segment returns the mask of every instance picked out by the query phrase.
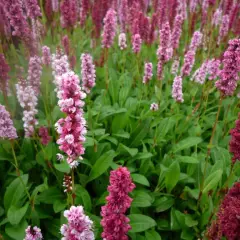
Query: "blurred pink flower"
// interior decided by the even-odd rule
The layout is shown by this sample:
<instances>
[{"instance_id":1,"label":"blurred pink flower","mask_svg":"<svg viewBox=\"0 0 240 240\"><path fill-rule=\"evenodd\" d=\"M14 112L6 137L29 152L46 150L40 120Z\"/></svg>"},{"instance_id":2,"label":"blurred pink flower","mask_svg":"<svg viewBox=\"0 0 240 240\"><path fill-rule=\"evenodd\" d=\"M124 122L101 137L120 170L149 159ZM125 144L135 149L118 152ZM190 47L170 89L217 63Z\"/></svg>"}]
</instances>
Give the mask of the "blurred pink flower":
<instances>
[{"instance_id":1,"label":"blurred pink flower","mask_svg":"<svg viewBox=\"0 0 240 240\"><path fill-rule=\"evenodd\" d=\"M172 96L175 100L177 102L182 102L184 101L183 97L182 88L182 77L180 76L176 76L174 79L174 80L172 88Z\"/></svg>"},{"instance_id":2,"label":"blurred pink flower","mask_svg":"<svg viewBox=\"0 0 240 240\"><path fill-rule=\"evenodd\" d=\"M68 240L75 240L79 239L86 240L94 240L94 234L92 230L93 226L93 223L89 217L85 215L84 211L82 206L71 206L70 210L65 210L64 213L64 217L66 217L68 222L67 224L63 224L61 227L60 231L63 236L62 240L63 239Z\"/></svg>"},{"instance_id":3,"label":"blurred pink flower","mask_svg":"<svg viewBox=\"0 0 240 240\"><path fill-rule=\"evenodd\" d=\"M0 138L7 139L16 139L18 137L16 131L15 126L14 128L13 122L8 111L6 110L4 106L0 104Z\"/></svg>"},{"instance_id":4,"label":"blurred pink flower","mask_svg":"<svg viewBox=\"0 0 240 240\"><path fill-rule=\"evenodd\" d=\"M105 48L110 48L113 44L115 35L116 35L117 22L117 18L116 13L113 9L109 9L103 21L104 21L104 26L102 36L102 47Z\"/></svg>"},{"instance_id":5,"label":"blurred pink flower","mask_svg":"<svg viewBox=\"0 0 240 240\"><path fill-rule=\"evenodd\" d=\"M132 228L129 224L129 219L125 215L128 208L130 207L132 200L128 195L129 192L132 192L135 186L132 182L131 178L130 173L126 167L119 167L118 169L111 171L110 176L110 185L108 186L109 196L106 197L107 203L106 205L102 207L101 214L102 217L101 224L103 228L102 238L106 240L118 239L127 240L128 238L126 234Z\"/></svg>"}]
</instances>

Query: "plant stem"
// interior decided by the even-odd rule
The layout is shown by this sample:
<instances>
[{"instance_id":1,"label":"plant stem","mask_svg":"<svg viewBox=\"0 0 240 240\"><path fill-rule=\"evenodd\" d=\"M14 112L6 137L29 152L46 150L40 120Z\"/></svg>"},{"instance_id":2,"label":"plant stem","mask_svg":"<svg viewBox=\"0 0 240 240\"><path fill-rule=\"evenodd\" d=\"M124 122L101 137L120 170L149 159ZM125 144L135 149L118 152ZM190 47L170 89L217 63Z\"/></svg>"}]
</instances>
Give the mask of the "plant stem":
<instances>
[{"instance_id":1,"label":"plant stem","mask_svg":"<svg viewBox=\"0 0 240 240\"><path fill-rule=\"evenodd\" d=\"M209 158L211 151L212 144L216 130L217 123L219 118L221 108L223 99L223 98L221 95L219 102L218 109L215 122L213 127L211 136L207 151L207 154L205 160L205 164L203 173L203 177L202 182L200 186L200 190L198 200L198 205L202 196L203 186L204 186L204 182L206 175L207 167Z\"/></svg>"},{"instance_id":2,"label":"plant stem","mask_svg":"<svg viewBox=\"0 0 240 240\"><path fill-rule=\"evenodd\" d=\"M17 174L18 177L23 186L26 193L28 197L30 204L31 206L31 197L29 192L22 179L19 171L18 163L15 152L14 148L13 144L14 146L14 143L12 139L11 141L11 147L15 163L15 166Z\"/></svg>"}]
</instances>

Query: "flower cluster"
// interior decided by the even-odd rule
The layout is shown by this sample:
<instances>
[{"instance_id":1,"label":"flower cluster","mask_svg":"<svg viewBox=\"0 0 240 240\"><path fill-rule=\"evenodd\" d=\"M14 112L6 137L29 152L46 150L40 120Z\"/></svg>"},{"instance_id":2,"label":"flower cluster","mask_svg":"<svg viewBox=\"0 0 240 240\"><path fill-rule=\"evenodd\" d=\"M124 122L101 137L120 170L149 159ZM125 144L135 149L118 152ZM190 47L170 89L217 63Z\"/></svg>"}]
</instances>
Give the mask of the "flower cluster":
<instances>
[{"instance_id":1,"label":"flower cluster","mask_svg":"<svg viewBox=\"0 0 240 240\"><path fill-rule=\"evenodd\" d=\"M40 138L41 144L45 145L49 145L48 144L51 139L50 135L49 137L48 129L47 127L43 127L43 126L39 128L39 132L38 134Z\"/></svg>"},{"instance_id":2,"label":"flower cluster","mask_svg":"<svg viewBox=\"0 0 240 240\"><path fill-rule=\"evenodd\" d=\"M173 85L172 88L172 96L175 100L175 101L179 102L183 102L184 101L183 97L182 88L182 77L180 76L176 76L174 79Z\"/></svg>"},{"instance_id":3,"label":"flower cluster","mask_svg":"<svg viewBox=\"0 0 240 240\"><path fill-rule=\"evenodd\" d=\"M101 214L102 217L101 224L103 228L102 238L106 240L119 239L125 240L129 238L126 235L130 229L129 220L125 215L126 211L130 207L132 200L128 195L129 192L132 192L135 187L131 180L130 173L126 167L120 167L116 170L112 170L110 174L110 185L108 186L109 196L106 197L107 203L106 205L102 207Z\"/></svg>"},{"instance_id":4,"label":"flower cluster","mask_svg":"<svg viewBox=\"0 0 240 240\"><path fill-rule=\"evenodd\" d=\"M230 152L233 154L232 161L234 163L238 160L240 160L240 113L238 119L236 122L236 127L232 129L231 129L230 133L231 135L231 139L229 143Z\"/></svg>"},{"instance_id":5,"label":"flower cluster","mask_svg":"<svg viewBox=\"0 0 240 240\"><path fill-rule=\"evenodd\" d=\"M57 52L56 54L52 54L52 67L54 79L54 81L58 88L58 78L63 75L63 74L68 72L70 70L70 66L69 65L67 56L61 53L62 52Z\"/></svg>"},{"instance_id":6,"label":"flower cluster","mask_svg":"<svg viewBox=\"0 0 240 240\"><path fill-rule=\"evenodd\" d=\"M220 25L222 18L222 11L219 7L214 13L212 20L212 24L213 26L217 26Z\"/></svg>"},{"instance_id":7,"label":"flower cluster","mask_svg":"<svg viewBox=\"0 0 240 240\"><path fill-rule=\"evenodd\" d=\"M218 44L220 44L221 40L226 36L229 30L229 17L228 15L224 15L222 18L221 26L220 27L218 40Z\"/></svg>"},{"instance_id":8,"label":"flower cluster","mask_svg":"<svg viewBox=\"0 0 240 240\"><path fill-rule=\"evenodd\" d=\"M29 137L33 136L34 132L34 128L38 123L36 119L35 120L35 116L37 113L38 112L36 108L37 102L37 98L32 86L25 86L21 84L16 84L17 95L18 101L23 109L23 117L22 119L24 123L25 136L28 137Z\"/></svg>"},{"instance_id":9,"label":"flower cluster","mask_svg":"<svg viewBox=\"0 0 240 240\"><path fill-rule=\"evenodd\" d=\"M61 76L58 81L58 91L57 95L59 99L58 103L60 107L61 111L67 114L66 118L60 118L56 124L56 129L60 136L57 142L60 146L59 149L65 152L68 156L67 161L71 168L78 166L77 158L81 159L81 155L83 155L85 150L83 146L83 142L85 141L86 127L86 122L83 116L83 112L82 107L84 106L84 102L81 100L86 97L86 93L82 92L80 85L79 87L80 82L79 77L70 71Z\"/></svg>"},{"instance_id":10,"label":"flower cluster","mask_svg":"<svg viewBox=\"0 0 240 240\"><path fill-rule=\"evenodd\" d=\"M41 10L38 4L38 0L25 0L26 10L27 10L27 14L30 18L35 19L38 17L39 17L43 14L41 14Z\"/></svg>"},{"instance_id":11,"label":"flower cluster","mask_svg":"<svg viewBox=\"0 0 240 240\"><path fill-rule=\"evenodd\" d=\"M5 94L7 94L8 90L8 83L9 77L8 72L9 74L10 69L9 65L7 63L3 54L0 54L0 90Z\"/></svg>"},{"instance_id":12,"label":"flower cluster","mask_svg":"<svg viewBox=\"0 0 240 240\"><path fill-rule=\"evenodd\" d=\"M43 238L41 231L41 229L35 226L34 227L28 226L25 231L26 235L24 239L25 240L42 240Z\"/></svg>"},{"instance_id":13,"label":"flower cluster","mask_svg":"<svg viewBox=\"0 0 240 240\"><path fill-rule=\"evenodd\" d=\"M239 79L238 73L240 69L240 39L234 39L229 41L229 45L223 56L223 68L220 73L220 78L215 84L217 88L221 91L223 95L228 96L232 96L237 86L237 82Z\"/></svg>"},{"instance_id":14,"label":"flower cluster","mask_svg":"<svg viewBox=\"0 0 240 240\"><path fill-rule=\"evenodd\" d=\"M71 176L69 176L66 174L64 174L63 187L65 188L64 191L65 192L69 193L72 192L72 180Z\"/></svg>"},{"instance_id":15,"label":"flower cluster","mask_svg":"<svg viewBox=\"0 0 240 240\"><path fill-rule=\"evenodd\" d=\"M217 59L212 59L208 61L207 71L208 75L208 79L211 80L213 80L217 78L218 76L219 78L220 70L221 61Z\"/></svg>"},{"instance_id":16,"label":"flower cluster","mask_svg":"<svg viewBox=\"0 0 240 240\"><path fill-rule=\"evenodd\" d=\"M141 49L142 40L140 35L138 34L136 34L132 36L132 49L135 54L139 53Z\"/></svg>"},{"instance_id":17,"label":"flower cluster","mask_svg":"<svg viewBox=\"0 0 240 240\"><path fill-rule=\"evenodd\" d=\"M202 84L204 83L207 76L208 62L209 61L205 61L201 66L201 67L196 70L191 79L193 81L198 82L196 83Z\"/></svg>"},{"instance_id":18,"label":"flower cluster","mask_svg":"<svg viewBox=\"0 0 240 240\"><path fill-rule=\"evenodd\" d=\"M172 64L171 71L171 72L173 75L177 75L178 74L179 66L179 59L175 59Z\"/></svg>"},{"instance_id":19,"label":"flower cluster","mask_svg":"<svg viewBox=\"0 0 240 240\"><path fill-rule=\"evenodd\" d=\"M76 0L63 0L61 3L60 7L61 15L61 24L63 28L67 28L74 27L77 21L77 4Z\"/></svg>"},{"instance_id":20,"label":"flower cluster","mask_svg":"<svg viewBox=\"0 0 240 240\"><path fill-rule=\"evenodd\" d=\"M92 230L93 224L93 223L89 217L85 215L84 211L82 206L71 206L70 210L65 210L64 213L64 217L66 217L68 222L68 224L63 224L60 231L63 236L62 240L75 240L79 239L80 240L94 240L94 234Z\"/></svg>"},{"instance_id":21,"label":"flower cluster","mask_svg":"<svg viewBox=\"0 0 240 240\"><path fill-rule=\"evenodd\" d=\"M209 238L209 239L214 240L219 240L223 238L221 237L224 237L229 240L231 240L240 239L240 222L239 218L240 206L240 182L236 182L233 187L232 187L224 198L224 199L220 206L219 210L217 214L217 220L213 222L208 232Z\"/></svg>"},{"instance_id":22,"label":"flower cluster","mask_svg":"<svg viewBox=\"0 0 240 240\"><path fill-rule=\"evenodd\" d=\"M190 75L191 72L194 64L195 62L195 52L190 50L185 54L184 59L184 63L181 70L181 73L184 77L186 74L186 76Z\"/></svg>"},{"instance_id":23,"label":"flower cluster","mask_svg":"<svg viewBox=\"0 0 240 240\"><path fill-rule=\"evenodd\" d=\"M160 43L159 47L157 51L158 60L161 61L165 62L169 61L172 57L173 53L173 49L171 45L171 31L170 26L168 21L164 23L162 28L160 31Z\"/></svg>"},{"instance_id":24,"label":"flower cluster","mask_svg":"<svg viewBox=\"0 0 240 240\"><path fill-rule=\"evenodd\" d=\"M173 29L171 37L171 44L173 48L173 49L177 49L178 48L181 35L182 31L182 26L183 22L182 15L178 14L179 15L176 15L174 22Z\"/></svg>"},{"instance_id":25,"label":"flower cluster","mask_svg":"<svg viewBox=\"0 0 240 240\"><path fill-rule=\"evenodd\" d=\"M64 35L61 40L62 44L62 45L64 49L65 54L68 56L70 55L70 42L68 36L69 35Z\"/></svg>"},{"instance_id":26,"label":"flower cluster","mask_svg":"<svg viewBox=\"0 0 240 240\"><path fill-rule=\"evenodd\" d=\"M202 42L203 34L199 31L195 31L191 40L190 47L189 45L189 50L192 51L196 52L197 48L199 47Z\"/></svg>"},{"instance_id":27,"label":"flower cluster","mask_svg":"<svg viewBox=\"0 0 240 240\"><path fill-rule=\"evenodd\" d=\"M152 103L150 107L150 110L153 111L158 111L159 107L160 106L156 103Z\"/></svg>"},{"instance_id":28,"label":"flower cluster","mask_svg":"<svg viewBox=\"0 0 240 240\"><path fill-rule=\"evenodd\" d=\"M115 10L111 9L109 9L103 21L104 21L104 25L102 37L102 47L105 48L109 48L112 46L116 32L116 29L117 19Z\"/></svg>"},{"instance_id":29,"label":"flower cluster","mask_svg":"<svg viewBox=\"0 0 240 240\"><path fill-rule=\"evenodd\" d=\"M83 89L86 93L90 93L91 89L95 86L96 73L95 69L95 65L93 64L93 60L91 55L89 54L82 54L81 57L81 71L82 79Z\"/></svg>"},{"instance_id":30,"label":"flower cluster","mask_svg":"<svg viewBox=\"0 0 240 240\"><path fill-rule=\"evenodd\" d=\"M27 79L29 83L32 87L34 90L35 94L39 94L40 90L40 80L42 72L42 65L41 58L37 56L33 56L35 57L31 57L29 61L28 75Z\"/></svg>"},{"instance_id":31,"label":"flower cluster","mask_svg":"<svg viewBox=\"0 0 240 240\"><path fill-rule=\"evenodd\" d=\"M153 67L152 63L148 62L146 62L144 66L144 72L143 83L146 84L152 79L153 73L152 74Z\"/></svg>"},{"instance_id":32,"label":"flower cluster","mask_svg":"<svg viewBox=\"0 0 240 240\"><path fill-rule=\"evenodd\" d=\"M13 121L11 120L9 112L6 110L4 106L0 104L0 138L12 139L16 139L18 137L16 131L16 130L13 124Z\"/></svg>"},{"instance_id":33,"label":"flower cluster","mask_svg":"<svg viewBox=\"0 0 240 240\"><path fill-rule=\"evenodd\" d=\"M124 33L120 33L118 39L118 44L120 49L122 50L126 48L127 48L126 38L126 34Z\"/></svg>"},{"instance_id":34,"label":"flower cluster","mask_svg":"<svg viewBox=\"0 0 240 240\"><path fill-rule=\"evenodd\" d=\"M21 1L13 0L9 0L5 2L5 12L8 19L13 29L12 35L15 36L23 37L29 34L29 28L28 23L25 16L24 15L22 7Z\"/></svg>"},{"instance_id":35,"label":"flower cluster","mask_svg":"<svg viewBox=\"0 0 240 240\"><path fill-rule=\"evenodd\" d=\"M45 46L43 46L42 49L42 63L47 66L51 65L51 52L49 47Z\"/></svg>"}]
</instances>

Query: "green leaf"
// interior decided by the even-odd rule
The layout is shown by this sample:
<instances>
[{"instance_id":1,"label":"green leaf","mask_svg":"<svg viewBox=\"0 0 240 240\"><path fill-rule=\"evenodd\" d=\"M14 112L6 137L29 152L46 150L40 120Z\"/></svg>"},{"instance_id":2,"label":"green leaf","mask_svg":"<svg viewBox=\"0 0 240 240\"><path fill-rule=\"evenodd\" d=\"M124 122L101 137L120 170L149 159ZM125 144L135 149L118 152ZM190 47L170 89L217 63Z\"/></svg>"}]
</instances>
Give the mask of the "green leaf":
<instances>
[{"instance_id":1,"label":"green leaf","mask_svg":"<svg viewBox=\"0 0 240 240\"><path fill-rule=\"evenodd\" d=\"M137 183L144 185L149 187L150 186L149 182L145 176L140 174L131 174L131 176L134 182Z\"/></svg>"},{"instance_id":2,"label":"green leaf","mask_svg":"<svg viewBox=\"0 0 240 240\"><path fill-rule=\"evenodd\" d=\"M218 171L214 172L207 177L204 184L203 193L206 193L211 190L215 188L220 180L221 180L222 175L223 171L221 170L216 170Z\"/></svg>"},{"instance_id":3,"label":"green leaf","mask_svg":"<svg viewBox=\"0 0 240 240\"><path fill-rule=\"evenodd\" d=\"M84 208L85 210L90 212L92 209L92 205L91 198L87 190L80 185L77 184L75 185L76 189L76 193L75 191L76 197L76 202L78 197L79 198L80 198L83 203Z\"/></svg>"},{"instance_id":4,"label":"green leaf","mask_svg":"<svg viewBox=\"0 0 240 240\"><path fill-rule=\"evenodd\" d=\"M147 193L143 191L136 191L134 192L134 196L131 206L134 207L147 207L151 206L152 202L152 197Z\"/></svg>"},{"instance_id":5,"label":"green leaf","mask_svg":"<svg viewBox=\"0 0 240 240\"><path fill-rule=\"evenodd\" d=\"M149 132L150 125L151 119L152 118L147 118L146 120L142 121L142 123L138 125L134 131L133 130L131 141L131 145L129 145L135 147L140 145L142 140L146 137Z\"/></svg>"},{"instance_id":6,"label":"green leaf","mask_svg":"<svg viewBox=\"0 0 240 240\"><path fill-rule=\"evenodd\" d=\"M60 212L65 209L65 208L67 205L66 201L56 200L53 205L54 212L56 213Z\"/></svg>"},{"instance_id":7,"label":"green leaf","mask_svg":"<svg viewBox=\"0 0 240 240\"><path fill-rule=\"evenodd\" d=\"M142 232L147 230L155 226L156 226L156 221L148 216L140 214L132 214L127 217L130 219L130 224L132 228L132 229L129 231L134 233L138 232Z\"/></svg>"},{"instance_id":8,"label":"green leaf","mask_svg":"<svg viewBox=\"0 0 240 240\"><path fill-rule=\"evenodd\" d=\"M65 173L69 173L70 172L70 168L69 164L65 161L63 161L59 163L57 164L58 163L54 163L54 167L59 171Z\"/></svg>"},{"instance_id":9,"label":"green leaf","mask_svg":"<svg viewBox=\"0 0 240 240\"><path fill-rule=\"evenodd\" d=\"M166 188L168 193L170 193L172 190L176 185L179 180L180 176L180 170L179 163L176 161L174 161L170 166L167 171L165 177L165 182Z\"/></svg>"},{"instance_id":10,"label":"green leaf","mask_svg":"<svg viewBox=\"0 0 240 240\"><path fill-rule=\"evenodd\" d=\"M181 141L174 146L173 147L172 151L174 152L174 153L182 150L185 149L192 147L202 142L202 139L198 137L189 137Z\"/></svg>"},{"instance_id":11,"label":"green leaf","mask_svg":"<svg viewBox=\"0 0 240 240\"><path fill-rule=\"evenodd\" d=\"M174 203L174 199L172 197L168 196L163 196L161 197L154 202L154 206L156 206L156 212L162 212L167 210L172 207Z\"/></svg>"},{"instance_id":12,"label":"green leaf","mask_svg":"<svg viewBox=\"0 0 240 240\"><path fill-rule=\"evenodd\" d=\"M146 239L147 240L161 240L161 237L158 232L154 231L155 230L152 230L148 231L145 233Z\"/></svg>"},{"instance_id":13,"label":"green leaf","mask_svg":"<svg viewBox=\"0 0 240 240\"><path fill-rule=\"evenodd\" d=\"M7 188L4 197L4 205L7 210L13 205L17 205L22 198L26 195L25 188L26 184L27 185L28 180L28 176L27 174L21 176L22 182L21 181L19 178L17 178L11 182L11 183ZM23 185L22 183L23 181Z\"/></svg>"},{"instance_id":14,"label":"green leaf","mask_svg":"<svg viewBox=\"0 0 240 240\"><path fill-rule=\"evenodd\" d=\"M112 162L115 155L115 152L112 150L110 150L102 155L96 162L91 170L88 180L88 182L89 182L95 179L104 173L110 166Z\"/></svg>"},{"instance_id":15,"label":"green leaf","mask_svg":"<svg viewBox=\"0 0 240 240\"><path fill-rule=\"evenodd\" d=\"M197 158L190 156L176 156L176 159L180 161L179 162L191 164L198 164L199 162Z\"/></svg>"},{"instance_id":16,"label":"green leaf","mask_svg":"<svg viewBox=\"0 0 240 240\"><path fill-rule=\"evenodd\" d=\"M7 215L9 222L13 225L19 224L19 223L22 219L26 213L29 205L28 203L26 204L24 204L26 205L20 208L12 205L9 209L7 213Z\"/></svg>"},{"instance_id":17,"label":"green leaf","mask_svg":"<svg viewBox=\"0 0 240 240\"><path fill-rule=\"evenodd\" d=\"M26 229L28 225L26 221L23 221L21 222L17 225L13 226L9 224L6 225L5 231L8 236L15 240L19 240L24 239L25 235L25 229Z\"/></svg>"},{"instance_id":18,"label":"green leaf","mask_svg":"<svg viewBox=\"0 0 240 240\"><path fill-rule=\"evenodd\" d=\"M38 201L43 202L41 203L52 204L57 200L63 199L63 196L62 191L61 191L56 187L50 187L50 188L46 190L41 193L36 197Z\"/></svg>"},{"instance_id":19,"label":"green leaf","mask_svg":"<svg viewBox=\"0 0 240 240\"><path fill-rule=\"evenodd\" d=\"M130 156L133 157L138 153L138 149L136 148L130 148L126 146L121 143L120 142L119 147L120 151L129 153Z\"/></svg>"}]
</instances>

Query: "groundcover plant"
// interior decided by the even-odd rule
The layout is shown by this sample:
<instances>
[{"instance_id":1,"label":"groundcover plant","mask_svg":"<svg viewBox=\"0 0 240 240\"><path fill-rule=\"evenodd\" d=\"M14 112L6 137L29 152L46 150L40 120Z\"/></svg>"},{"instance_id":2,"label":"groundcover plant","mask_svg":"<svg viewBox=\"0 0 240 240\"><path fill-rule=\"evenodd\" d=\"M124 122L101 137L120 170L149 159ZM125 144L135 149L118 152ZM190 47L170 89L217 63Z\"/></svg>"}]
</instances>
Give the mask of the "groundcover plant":
<instances>
[{"instance_id":1,"label":"groundcover plant","mask_svg":"<svg viewBox=\"0 0 240 240\"><path fill-rule=\"evenodd\" d=\"M181 239L240 240L240 235L240 129L240 89L238 85L240 68L240 2L235 0L0 0L0 198L0 239L9 240L90 240L94 239L115 240L176 240Z\"/></svg>"}]
</instances>

